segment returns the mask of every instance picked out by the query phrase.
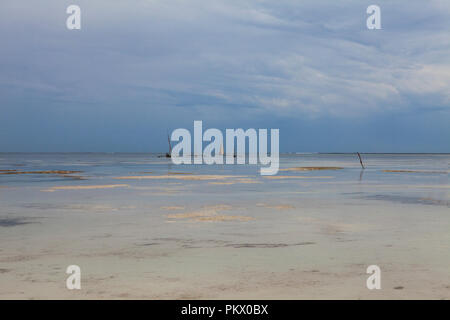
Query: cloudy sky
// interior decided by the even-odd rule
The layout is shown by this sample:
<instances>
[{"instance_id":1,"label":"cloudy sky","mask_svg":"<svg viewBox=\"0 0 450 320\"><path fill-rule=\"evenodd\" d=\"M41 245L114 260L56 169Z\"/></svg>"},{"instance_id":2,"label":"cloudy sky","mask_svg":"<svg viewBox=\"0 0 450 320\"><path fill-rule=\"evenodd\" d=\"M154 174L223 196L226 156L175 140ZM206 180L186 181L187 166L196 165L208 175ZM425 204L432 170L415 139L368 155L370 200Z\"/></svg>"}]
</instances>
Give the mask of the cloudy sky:
<instances>
[{"instance_id":1,"label":"cloudy sky","mask_svg":"<svg viewBox=\"0 0 450 320\"><path fill-rule=\"evenodd\" d=\"M0 151L80 151L135 152L166 151L166 133L178 128L192 128L194 120L203 120L204 127L229 128L280 128L280 151L317 152L450 152L450 0L400 0L396 1L334 0L184 0L58 0L48 1L2 0L0 4ZM381 6L382 30L368 30L366 9L371 3ZM71 3L81 6L81 30L68 30L66 9Z\"/></svg>"}]
</instances>

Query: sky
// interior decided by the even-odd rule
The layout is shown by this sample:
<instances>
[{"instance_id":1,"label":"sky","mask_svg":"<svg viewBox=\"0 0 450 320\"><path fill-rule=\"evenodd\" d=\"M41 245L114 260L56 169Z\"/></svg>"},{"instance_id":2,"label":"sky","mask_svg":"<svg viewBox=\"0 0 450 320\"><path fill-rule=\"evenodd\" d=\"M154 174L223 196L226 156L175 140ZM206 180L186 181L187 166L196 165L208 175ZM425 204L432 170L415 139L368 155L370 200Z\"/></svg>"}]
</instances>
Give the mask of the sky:
<instances>
[{"instance_id":1,"label":"sky","mask_svg":"<svg viewBox=\"0 0 450 320\"><path fill-rule=\"evenodd\" d=\"M42 0L38 1L2 0L0 4L0 152L167 152L167 133L179 128L193 129L193 120L203 120L203 128L255 128L280 129L280 152L450 152L450 0L400 0L394 1L366 0L252 0L115 0ZM370 30L366 27L367 7L373 3L381 8L381 30ZM81 30L68 30L66 7L76 3L81 9Z\"/></svg>"}]
</instances>

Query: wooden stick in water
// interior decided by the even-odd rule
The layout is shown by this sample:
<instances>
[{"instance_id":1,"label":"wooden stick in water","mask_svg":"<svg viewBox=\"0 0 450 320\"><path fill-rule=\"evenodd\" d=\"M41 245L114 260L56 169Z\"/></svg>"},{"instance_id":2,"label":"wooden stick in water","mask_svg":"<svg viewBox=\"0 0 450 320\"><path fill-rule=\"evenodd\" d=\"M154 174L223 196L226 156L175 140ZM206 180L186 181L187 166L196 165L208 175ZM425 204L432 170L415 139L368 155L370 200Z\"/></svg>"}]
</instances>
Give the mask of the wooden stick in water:
<instances>
[{"instance_id":1,"label":"wooden stick in water","mask_svg":"<svg viewBox=\"0 0 450 320\"><path fill-rule=\"evenodd\" d=\"M166 136L168 136L169 150L169 154L173 153L172 152L172 148L169 134Z\"/></svg>"},{"instance_id":2,"label":"wooden stick in water","mask_svg":"<svg viewBox=\"0 0 450 320\"><path fill-rule=\"evenodd\" d=\"M364 165L363 164L361 156L359 152L357 152L357 154L359 158L360 163L363 169L365 169Z\"/></svg>"},{"instance_id":3,"label":"wooden stick in water","mask_svg":"<svg viewBox=\"0 0 450 320\"><path fill-rule=\"evenodd\" d=\"M172 148L170 138L169 133L167 133L168 142L169 146L169 151L170 152L166 153L165 157L166 155L166 158L171 158Z\"/></svg>"}]
</instances>

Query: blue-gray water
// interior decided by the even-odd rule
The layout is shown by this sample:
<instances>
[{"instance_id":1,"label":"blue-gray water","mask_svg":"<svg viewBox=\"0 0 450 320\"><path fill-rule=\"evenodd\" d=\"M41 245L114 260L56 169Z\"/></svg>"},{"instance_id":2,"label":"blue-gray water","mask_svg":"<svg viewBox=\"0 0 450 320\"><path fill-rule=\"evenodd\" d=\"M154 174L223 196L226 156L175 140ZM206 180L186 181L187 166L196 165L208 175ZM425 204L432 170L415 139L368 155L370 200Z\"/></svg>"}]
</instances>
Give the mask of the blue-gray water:
<instances>
[{"instance_id":1,"label":"blue-gray water","mask_svg":"<svg viewBox=\"0 0 450 320\"><path fill-rule=\"evenodd\" d=\"M448 170L450 154L362 154L366 169L362 170L356 154L285 154L280 156L280 172L274 177L260 177L257 165L176 165L156 154L29 154L0 153L0 211L0 266L2 283L0 297L38 298L57 297L78 298L259 298L369 298L396 297L449 298L450 286L449 262L450 224ZM384 293L369 293L365 285L365 267L378 264L384 272ZM71 264L81 265L85 291L76 294L65 289L65 268ZM285 170L297 167L339 167L343 169L305 171ZM28 173L49 170L80 171L76 173Z\"/></svg>"}]
</instances>

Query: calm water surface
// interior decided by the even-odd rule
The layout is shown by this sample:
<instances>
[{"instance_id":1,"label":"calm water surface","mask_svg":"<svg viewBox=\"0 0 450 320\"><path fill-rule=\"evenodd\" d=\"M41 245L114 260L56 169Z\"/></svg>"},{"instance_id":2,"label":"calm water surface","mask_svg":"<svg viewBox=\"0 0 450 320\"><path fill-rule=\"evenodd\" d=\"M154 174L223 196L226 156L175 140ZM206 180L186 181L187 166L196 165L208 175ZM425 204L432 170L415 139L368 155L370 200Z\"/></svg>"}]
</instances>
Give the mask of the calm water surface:
<instances>
[{"instance_id":1,"label":"calm water surface","mask_svg":"<svg viewBox=\"0 0 450 320\"><path fill-rule=\"evenodd\" d=\"M449 297L450 279L450 222L448 173L450 154L420 154L416 155L362 154L366 169L362 170L356 154L285 154L280 157L280 172L274 177L260 177L257 165L175 165L155 154L30 154L0 153L0 170L23 172L56 170L79 171L75 173L31 174L0 174L0 270L4 285L0 292L0 297L43 298L68 295L63 286L64 268L70 264L79 264L91 280L91 288L83 292L85 298L110 297L156 298L261 297L319 297L366 298L364 284L365 265L377 264L386 270L387 287L404 286L403 294L408 297ZM296 167L321 167L343 167L339 170L300 171L282 170ZM241 278L250 281L248 286L238 287L234 281ZM300 291L289 285L297 282L304 289ZM298 273L290 281L290 272ZM115 280L105 280L105 273ZM209 175L209 179L201 179L201 175ZM143 284L158 283L156 287ZM201 285L194 279L203 279ZM331 286L337 290L326 291Z\"/></svg>"}]
</instances>

